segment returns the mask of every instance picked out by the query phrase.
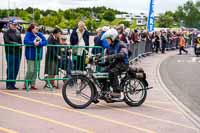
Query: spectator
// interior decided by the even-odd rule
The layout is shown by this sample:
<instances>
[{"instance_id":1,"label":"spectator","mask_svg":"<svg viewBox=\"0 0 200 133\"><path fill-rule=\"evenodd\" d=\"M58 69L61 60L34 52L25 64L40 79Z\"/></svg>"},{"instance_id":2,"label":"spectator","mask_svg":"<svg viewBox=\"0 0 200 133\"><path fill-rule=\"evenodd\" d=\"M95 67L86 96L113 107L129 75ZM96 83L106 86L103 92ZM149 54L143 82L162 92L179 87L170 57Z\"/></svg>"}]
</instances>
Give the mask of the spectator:
<instances>
[{"instance_id":1,"label":"spectator","mask_svg":"<svg viewBox=\"0 0 200 133\"><path fill-rule=\"evenodd\" d=\"M102 29L100 28L99 27L96 31L96 35L97 34L94 39L94 46L100 46L101 47L102 46L102 42L101 38L102 34L100 33L102 33ZM93 48L92 50L92 54L97 54L102 53L102 49L98 48Z\"/></svg>"},{"instance_id":2,"label":"spectator","mask_svg":"<svg viewBox=\"0 0 200 133\"><path fill-rule=\"evenodd\" d=\"M187 55L188 51L184 49L184 48L186 44L186 42L183 34L180 34L179 45L179 55L183 54L182 53L183 50Z\"/></svg>"},{"instance_id":3,"label":"spectator","mask_svg":"<svg viewBox=\"0 0 200 133\"><path fill-rule=\"evenodd\" d=\"M71 46L72 45L81 46L81 47L85 46L89 46L89 33L86 28L85 25L86 24L82 21L81 20L78 24L78 28L75 28L72 33L70 39ZM77 56L77 60L74 62L74 66L76 70L85 70L85 61L84 61L86 53L84 49L85 48L78 48L76 52L74 54L78 55ZM86 50L88 50L87 48Z\"/></svg>"},{"instance_id":4,"label":"spectator","mask_svg":"<svg viewBox=\"0 0 200 133\"><path fill-rule=\"evenodd\" d=\"M95 54L102 53L102 50L106 49L104 48L109 48L109 44L108 44L106 39L101 40L102 35L110 28L106 26L105 26L101 28L99 28L96 30L97 34L95 38L94 37L94 42L95 46L99 46L103 48L101 49L97 48L93 48L92 50L92 54Z\"/></svg>"},{"instance_id":5,"label":"spectator","mask_svg":"<svg viewBox=\"0 0 200 133\"><path fill-rule=\"evenodd\" d=\"M147 32L146 31L145 37L146 35L146 38L145 41L146 39L145 52L151 52L152 50L152 37L151 33Z\"/></svg>"},{"instance_id":6,"label":"spectator","mask_svg":"<svg viewBox=\"0 0 200 133\"><path fill-rule=\"evenodd\" d=\"M134 54L135 57L139 55L138 51L139 53L139 48L138 43L140 42L139 37L139 35L138 30L134 30L134 33L132 35L133 44L131 45L135 45L132 47L134 47L134 51L135 55Z\"/></svg>"},{"instance_id":7,"label":"spectator","mask_svg":"<svg viewBox=\"0 0 200 133\"><path fill-rule=\"evenodd\" d=\"M154 40L154 44L156 51L157 54L160 48L160 40L159 33L157 31L155 34Z\"/></svg>"},{"instance_id":8,"label":"spectator","mask_svg":"<svg viewBox=\"0 0 200 133\"><path fill-rule=\"evenodd\" d=\"M167 38L166 31L162 31L164 32L161 32L161 45L162 43L161 47L161 51L164 55L166 47L167 43Z\"/></svg>"},{"instance_id":9,"label":"spectator","mask_svg":"<svg viewBox=\"0 0 200 133\"><path fill-rule=\"evenodd\" d=\"M138 30L134 30L134 34L133 32L132 37L134 44L140 43L139 42L139 37Z\"/></svg>"},{"instance_id":10,"label":"spectator","mask_svg":"<svg viewBox=\"0 0 200 133\"><path fill-rule=\"evenodd\" d=\"M61 47L59 50L59 57L58 55L59 61L59 68L60 68L66 71L66 75L67 73L66 77L71 78L72 72L72 68L73 64L72 59L72 49L69 47ZM66 43L67 37L63 36L62 36L60 39L60 44L63 45L69 45Z\"/></svg>"},{"instance_id":11,"label":"spectator","mask_svg":"<svg viewBox=\"0 0 200 133\"><path fill-rule=\"evenodd\" d=\"M172 33L168 28L167 32L167 36L166 34L167 38L167 43L168 47L170 47L171 49L172 45Z\"/></svg>"},{"instance_id":12,"label":"spectator","mask_svg":"<svg viewBox=\"0 0 200 133\"><path fill-rule=\"evenodd\" d=\"M15 87L16 82L14 81L8 81L11 80L16 80L19 70L21 60L22 48L20 45L21 43L22 45L21 34L17 29L17 23L15 19L12 19L9 23L9 29L4 32L4 41L7 46L5 46L6 59L7 63L7 77L6 88L10 90L12 90L19 89Z\"/></svg>"},{"instance_id":13,"label":"spectator","mask_svg":"<svg viewBox=\"0 0 200 133\"><path fill-rule=\"evenodd\" d=\"M145 41L146 39L146 33L143 29L140 34L141 38L141 41Z\"/></svg>"},{"instance_id":14,"label":"spectator","mask_svg":"<svg viewBox=\"0 0 200 133\"><path fill-rule=\"evenodd\" d=\"M26 45L25 54L27 61L27 69L26 78L24 79L28 80L32 90L37 90L37 87L36 89L35 84L37 76L37 68L40 68L40 62L42 58L43 52L43 46L46 46L48 42L42 33L38 32L39 28L36 24L30 24L28 28L27 32L24 39L24 44ZM25 85L24 88L25 90Z\"/></svg>"},{"instance_id":15,"label":"spectator","mask_svg":"<svg viewBox=\"0 0 200 133\"><path fill-rule=\"evenodd\" d=\"M58 45L60 44L59 40L61 36L62 31L58 28L55 28L52 34L51 33L48 39L48 44L52 46L49 46L48 45L47 50L45 62L45 74L49 75L48 76L48 78L52 79L55 78L55 75L58 75L58 58L59 48L57 46L53 46L54 45ZM50 82L52 86L53 87L57 87L54 84L54 80L50 80Z\"/></svg>"},{"instance_id":16,"label":"spectator","mask_svg":"<svg viewBox=\"0 0 200 133\"><path fill-rule=\"evenodd\" d=\"M118 37L119 35L119 40L127 44L128 42L128 41L125 34L124 33L125 28L124 24L121 24L117 27L118 35L119 33Z\"/></svg>"}]
</instances>

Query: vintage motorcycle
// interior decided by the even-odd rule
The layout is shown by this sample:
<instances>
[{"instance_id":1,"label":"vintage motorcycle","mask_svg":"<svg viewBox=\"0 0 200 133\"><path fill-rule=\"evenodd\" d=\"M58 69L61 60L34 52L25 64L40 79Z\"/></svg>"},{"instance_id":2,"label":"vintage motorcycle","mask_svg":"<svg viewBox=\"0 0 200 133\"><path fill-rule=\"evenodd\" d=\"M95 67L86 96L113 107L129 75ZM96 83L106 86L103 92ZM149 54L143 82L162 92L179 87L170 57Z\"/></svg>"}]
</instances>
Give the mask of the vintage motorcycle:
<instances>
[{"instance_id":1,"label":"vintage motorcycle","mask_svg":"<svg viewBox=\"0 0 200 133\"><path fill-rule=\"evenodd\" d=\"M150 88L146 79L146 75L143 69L141 68L135 68L130 66L132 65L129 65L129 69L118 77L120 82L120 88L122 89L121 96L120 98L113 98L111 95L112 91L113 93L113 88L111 87L110 82L108 77L108 73L102 72L97 72L96 69L98 66L95 62L97 57L92 55L89 59L86 69L86 72L75 72L71 75L73 76L65 82L62 89L62 95L66 103L72 107L78 109L83 109L87 107L92 103L98 104L99 100L103 100L108 103L120 102L124 102L130 106L139 106L143 104L146 98L147 94L147 90L152 88L151 86ZM131 61L130 64L134 64Z\"/></svg>"}]
</instances>

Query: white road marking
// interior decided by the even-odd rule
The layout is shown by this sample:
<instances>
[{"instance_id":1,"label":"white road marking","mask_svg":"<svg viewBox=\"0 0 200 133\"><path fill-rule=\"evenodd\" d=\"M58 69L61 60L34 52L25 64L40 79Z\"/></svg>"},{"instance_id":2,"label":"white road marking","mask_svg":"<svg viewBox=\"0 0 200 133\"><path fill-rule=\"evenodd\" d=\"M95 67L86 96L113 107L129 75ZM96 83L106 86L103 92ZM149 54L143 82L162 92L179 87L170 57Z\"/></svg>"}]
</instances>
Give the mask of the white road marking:
<instances>
[{"instance_id":1,"label":"white road marking","mask_svg":"<svg viewBox=\"0 0 200 133\"><path fill-rule=\"evenodd\" d=\"M183 60L177 60L178 63L183 63L185 61Z\"/></svg>"},{"instance_id":2,"label":"white road marking","mask_svg":"<svg viewBox=\"0 0 200 133\"><path fill-rule=\"evenodd\" d=\"M193 57L192 60L192 62L196 62L197 58L195 57Z\"/></svg>"},{"instance_id":3,"label":"white road marking","mask_svg":"<svg viewBox=\"0 0 200 133\"><path fill-rule=\"evenodd\" d=\"M177 60L177 63L200 63L200 60L196 57L192 57L191 59L187 60Z\"/></svg>"}]
</instances>

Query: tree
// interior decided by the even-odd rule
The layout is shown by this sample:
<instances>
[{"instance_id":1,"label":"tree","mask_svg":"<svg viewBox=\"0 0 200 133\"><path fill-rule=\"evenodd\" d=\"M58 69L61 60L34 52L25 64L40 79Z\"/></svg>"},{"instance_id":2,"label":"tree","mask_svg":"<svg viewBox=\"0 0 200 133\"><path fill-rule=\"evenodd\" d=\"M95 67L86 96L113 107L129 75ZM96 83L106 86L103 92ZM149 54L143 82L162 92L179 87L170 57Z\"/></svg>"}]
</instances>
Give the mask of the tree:
<instances>
[{"instance_id":1,"label":"tree","mask_svg":"<svg viewBox=\"0 0 200 133\"><path fill-rule=\"evenodd\" d=\"M132 29L136 29L137 25L137 20L135 19L133 19L132 25L129 27Z\"/></svg>"},{"instance_id":2,"label":"tree","mask_svg":"<svg viewBox=\"0 0 200 133\"><path fill-rule=\"evenodd\" d=\"M176 10L174 14L174 18L175 22L180 23L182 19L183 20L184 19L186 15L182 6L179 6L177 10Z\"/></svg>"},{"instance_id":3,"label":"tree","mask_svg":"<svg viewBox=\"0 0 200 133\"><path fill-rule=\"evenodd\" d=\"M87 19L85 22L86 26L90 32L91 31L92 31L98 27L97 22L96 21L91 19Z\"/></svg>"},{"instance_id":4,"label":"tree","mask_svg":"<svg viewBox=\"0 0 200 133\"><path fill-rule=\"evenodd\" d=\"M34 20L37 22L39 22L40 18L40 10L35 10L34 13Z\"/></svg>"},{"instance_id":5,"label":"tree","mask_svg":"<svg viewBox=\"0 0 200 133\"><path fill-rule=\"evenodd\" d=\"M32 7L28 7L28 8L24 10L26 11L30 14L33 14L33 8Z\"/></svg>"},{"instance_id":6,"label":"tree","mask_svg":"<svg viewBox=\"0 0 200 133\"><path fill-rule=\"evenodd\" d=\"M15 16L20 17L25 20L29 22L35 20L36 23L41 24L45 26L50 26L54 27L55 25L59 25L59 26L64 28L66 27L73 28L77 26L78 21L82 20L86 22L89 29L91 30L95 29L100 26L108 25L116 23L116 22L119 23L119 21L111 22L116 19L115 18L115 14L120 13L124 13L119 11L104 7L83 8L82 8L63 10L59 9L58 11L50 10L41 10L37 8L29 7L25 9L20 9L18 8L14 10L12 9L7 10L3 9L1 10L0 8L0 16L1 18L6 17L9 15L11 16ZM98 18L98 22L96 22L97 20Z\"/></svg>"},{"instance_id":7,"label":"tree","mask_svg":"<svg viewBox=\"0 0 200 133\"><path fill-rule=\"evenodd\" d=\"M158 26L164 28L171 28L173 25L174 22L173 19L174 21L173 16L170 16L173 14L169 14L165 13L166 14L161 14L158 18L157 23L158 21Z\"/></svg>"},{"instance_id":8,"label":"tree","mask_svg":"<svg viewBox=\"0 0 200 133\"><path fill-rule=\"evenodd\" d=\"M192 1L189 1L185 3L183 7L184 11L186 15L184 19L185 25L187 27L198 27L199 25L199 21L200 23L199 19L200 17L200 13L196 6Z\"/></svg>"},{"instance_id":9,"label":"tree","mask_svg":"<svg viewBox=\"0 0 200 133\"><path fill-rule=\"evenodd\" d=\"M118 24L124 24L125 27L130 27L130 22L126 21L122 21Z\"/></svg>"},{"instance_id":10,"label":"tree","mask_svg":"<svg viewBox=\"0 0 200 133\"><path fill-rule=\"evenodd\" d=\"M19 12L19 17L26 21L29 21L30 20L30 16L28 12L24 10L23 12L23 10Z\"/></svg>"},{"instance_id":11,"label":"tree","mask_svg":"<svg viewBox=\"0 0 200 133\"><path fill-rule=\"evenodd\" d=\"M65 10L64 13L65 20L66 18L67 20L71 19L71 11L70 10Z\"/></svg>"},{"instance_id":12,"label":"tree","mask_svg":"<svg viewBox=\"0 0 200 133\"><path fill-rule=\"evenodd\" d=\"M3 18L8 16L8 10L0 10L0 18Z\"/></svg>"},{"instance_id":13,"label":"tree","mask_svg":"<svg viewBox=\"0 0 200 133\"><path fill-rule=\"evenodd\" d=\"M103 19L104 19L111 22L111 21L115 20L115 13L111 11L105 11L105 13L103 15Z\"/></svg>"},{"instance_id":14,"label":"tree","mask_svg":"<svg viewBox=\"0 0 200 133\"><path fill-rule=\"evenodd\" d=\"M68 23L65 21L60 21L62 22L58 24L59 27L63 29L67 28Z\"/></svg>"},{"instance_id":15,"label":"tree","mask_svg":"<svg viewBox=\"0 0 200 133\"><path fill-rule=\"evenodd\" d=\"M67 23L67 28L73 29L73 28L77 27L78 21L80 20L69 20Z\"/></svg>"},{"instance_id":16,"label":"tree","mask_svg":"<svg viewBox=\"0 0 200 133\"><path fill-rule=\"evenodd\" d=\"M183 26L188 27L197 28L199 26L200 20L200 13L199 11L200 1L196 2L198 3L194 3L191 1L186 2L183 6L179 6L177 10L175 11L174 16L174 20L179 24Z\"/></svg>"}]
</instances>

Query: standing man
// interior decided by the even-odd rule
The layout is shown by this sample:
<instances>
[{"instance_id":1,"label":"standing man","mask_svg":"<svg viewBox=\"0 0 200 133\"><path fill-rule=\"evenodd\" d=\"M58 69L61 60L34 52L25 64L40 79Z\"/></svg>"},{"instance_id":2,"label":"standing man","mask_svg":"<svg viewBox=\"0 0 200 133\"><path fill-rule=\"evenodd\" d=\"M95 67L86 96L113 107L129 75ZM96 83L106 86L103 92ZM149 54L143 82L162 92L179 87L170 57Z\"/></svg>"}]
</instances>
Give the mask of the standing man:
<instances>
[{"instance_id":1,"label":"standing man","mask_svg":"<svg viewBox=\"0 0 200 133\"><path fill-rule=\"evenodd\" d=\"M179 53L181 56L183 50L187 55L188 51L183 48L185 48L186 42L183 34L181 32L179 42Z\"/></svg>"},{"instance_id":2,"label":"standing man","mask_svg":"<svg viewBox=\"0 0 200 133\"><path fill-rule=\"evenodd\" d=\"M161 41L162 45L161 46L161 51L164 55L166 47L167 44L167 40L166 31L162 32L161 33Z\"/></svg>"},{"instance_id":3,"label":"standing man","mask_svg":"<svg viewBox=\"0 0 200 133\"><path fill-rule=\"evenodd\" d=\"M15 81L17 77L19 70L21 59L22 51L22 47L19 45L22 44L21 35L21 34L17 29L17 23L15 19L13 19L9 21L9 28L8 30L4 32L4 41L6 45L5 48L6 57L7 65L7 77L6 88L10 90L14 90L19 89L15 87L16 82Z\"/></svg>"},{"instance_id":4,"label":"standing man","mask_svg":"<svg viewBox=\"0 0 200 133\"><path fill-rule=\"evenodd\" d=\"M156 51L155 51L157 54L160 48L160 40L159 33L157 32L155 32L154 40L154 44Z\"/></svg>"}]
</instances>

